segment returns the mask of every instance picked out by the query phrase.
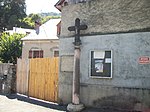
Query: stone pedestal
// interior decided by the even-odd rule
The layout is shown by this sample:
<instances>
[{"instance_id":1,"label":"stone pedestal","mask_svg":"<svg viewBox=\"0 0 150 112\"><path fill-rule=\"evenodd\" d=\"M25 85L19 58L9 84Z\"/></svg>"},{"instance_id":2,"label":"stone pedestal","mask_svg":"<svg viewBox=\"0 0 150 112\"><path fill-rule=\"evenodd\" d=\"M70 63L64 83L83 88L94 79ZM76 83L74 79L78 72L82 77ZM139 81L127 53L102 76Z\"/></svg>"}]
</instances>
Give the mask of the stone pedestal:
<instances>
[{"instance_id":1,"label":"stone pedestal","mask_svg":"<svg viewBox=\"0 0 150 112\"><path fill-rule=\"evenodd\" d=\"M68 103L67 110L70 112L79 112L83 110L84 109L84 105L82 104L74 104L70 103L69 105Z\"/></svg>"}]
</instances>

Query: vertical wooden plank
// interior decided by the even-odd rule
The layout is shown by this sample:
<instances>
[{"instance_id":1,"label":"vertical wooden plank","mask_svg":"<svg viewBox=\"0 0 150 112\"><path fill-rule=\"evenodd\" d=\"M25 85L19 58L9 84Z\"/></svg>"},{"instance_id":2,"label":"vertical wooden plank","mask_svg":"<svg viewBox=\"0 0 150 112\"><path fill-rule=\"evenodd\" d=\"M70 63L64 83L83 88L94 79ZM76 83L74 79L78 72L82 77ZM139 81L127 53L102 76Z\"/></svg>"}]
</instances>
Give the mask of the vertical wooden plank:
<instances>
[{"instance_id":1,"label":"vertical wooden plank","mask_svg":"<svg viewBox=\"0 0 150 112\"><path fill-rule=\"evenodd\" d=\"M39 70L38 75L37 79L38 77L37 81L38 93L41 93L38 95L40 99L43 99L43 95L44 91L42 89L43 83L44 85L43 78L43 69L42 71L43 67L42 65L44 64L40 62L44 59L40 60L40 57L38 60L38 68L37 72Z\"/></svg>"},{"instance_id":2,"label":"vertical wooden plank","mask_svg":"<svg viewBox=\"0 0 150 112\"><path fill-rule=\"evenodd\" d=\"M32 86L31 81L32 80L31 73L31 68L32 70L31 65L31 60L29 60L29 75L28 88L28 96L29 96L33 95L31 93L30 86Z\"/></svg>"},{"instance_id":3,"label":"vertical wooden plank","mask_svg":"<svg viewBox=\"0 0 150 112\"><path fill-rule=\"evenodd\" d=\"M38 81L39 75L41 72L40 67L39 69L40 64L38 59L34 59L35 63L34 64L36 63L36 66L34 70L34 73L32 74L34 78L34 85L35 83L34 88L35 88L34 91L34 97L41 99L39 96L40 96L40 92L39 94L38 92L40 88L39 86L38 88ZM39 83L41 83L40 81ZM35 78L35 76L36 76L36 77Z\"/></svg>"},{"instance_id":4,"label":"vertical wooden plank","mask_svg":"<svg viewBox=\"0 0 150 112\"><path fill-rule=\"evenodd\" d=\"M56 72L55 77L55 81L54 79L55 83L55 100L57 103L58 97L58 80L59 66L59 58L56 58L55 63L56 63L55 66L55 74Z\"/></svg>"},{"instance_id":5,"label":"vertical wooden plank","mask_svg":"<svg viewBox=\"0 0 150 112\"><path fill-rule=\"evenodd\" d=\"M20 94L23 94L23 85L22 81L24 77L23 76L24 63L24 62L25 61L21 60L21 66L20 79Z\"/></svg>"},{"instance_id":6,"label":"vertical wooden plank","mask_svg":"<svg viewBox=\"0 0 150 112\"><path fill-rule=\"evenodd\" d=\"M48 67L47 68L47 72L46 76L47 76L46 82L47 86L46 88L47 94L46 100L51 101L50 98L50 91L51 93L50 88L50 84L51 86L50 81L51 83L50 76L50 69L51 71L50 64L50 58L48 58L47 61Z\"/></svg>"},{"instance_id":7,"label":"vertical wooden plank","mask_svg":"<svg viewBox=\"0 0 150 112\"><path fill-rule=\"evenodd\" d=\"M41 67L41 74L42 78L40 79L42 79L42 83L40 85L41 97L44 101L45 99L45 90L46 92L45 84L46 80L45 79L45 74L46 70L45 65L46 67L45 63L46 65L45 60L47 59L44 58L40 61L42 66ZM42 91L43 91L43 92L42 93Z\"/></svg>"},{"instance_id":8,"label":"vertical wooden plank","mask_svg":"<svg viewBox=\"0 0 150 112\"><path fill-rule=\"evenodd\" d=\"M49 100L52 101L53 101L53 97L52 99L53 95L53 79L52 81L53 77L52 73L53 71L52 67L53 63L52 58L50 60L50 71L49 80L50 78L49 83L49 92L50 90L49 96Z\"/></svg>"},{"instance_id":9,"label":"vertical wooden plank","mask_svg":"<svg viewBox=\"0 0 150 112\"><path fill-rule=\"evenodd\" d=\"M17 76L16 74L17 77L16 82L17 88L16 86L17 92L18 94L20 91L20 62L21 64L20 59L17 59Z\"/></svg>"},{"instance_id":10,"label":"vertical wooden plank","mask_svg":"<svg viewBox=\"0 0 150 112\"><path fill-rule=\"evenodd\" d=\"M22 59L17 59L17 77L16 82L17 80L17 86L16 84L17 88L16 86L17 90L17 94L18 93L22 94L27 95L28 89L28 84L27 86L28 82L28 66L27 68L28 64L28 60Z\"/></svg>"},{"instance_id":11,"label":"vertical wooden plank","mask_svg":"<svg viewBox=\"0 0 150 112\"><path fill-rule=\"evenodd\" d=\"M37 76L36 77L35 76L38 71L36 72L37 64L38 64L38 62L37 63L35 59L32 59L32 74L31 75L32 75L32 81L31 82L32 82L32 84L33 85L31 89L33 93L33 97L36 97L36 90L37 88L36 88L36 78L37 78ZM33 81L33 82L32 82Z\"/></svg>"},{"instance_id":12,"label":"vertical wooden plank","mask_svg":"<svg viewBox=\"0 0 150 112\"><path fill-rule=\"evenodd\" d=\"M48 100L48 88L47 90L48 87L48 83L47 85L48 81L48 74L49 76L48 70L49 72L48 65L48 60L50 59L46 58L45 57L44 66L44 77L43 75L44 79L44 89L45 87L44 94L44 100Z\"/></svg>"},{"instance_id":13,"label":"vertical wooden plank","mask_svg":"<svg viewBox=\"0 0 150 112\"><path fill-rule=\"evenodd\" d=\"M55 86L56 74L55 75L56 71L56 62L55 64L56 58L51 59L53 60L53 64L52 69L53 70L52 75L53 80L52 78L52 80L53 84L52 82L53 86L53 91L52 89L53 93L52 91L53 95L53 101L55 101L55 88L56 90Z\"/></svg>"},{"instance_id":14,"label":"vertical wooden plank","mask_svg":"<svg viewBox=\"0 0 150 112\"><path fill-rule=\"evenodd\" d=\"M18 59L17 62L17 92L20 93L20 76L21 75L20 72L21 74L20 69L21 71L20 67L21 63L20 61L22 60Z\"/></svg>"},{"instance_id":15,"label":"vertical wooden plank","mask_svg":"<svg viewBox=\"0 0 150 112\"><path fill-rule=\"evenodd\" d=\"M38 59L39 64L38 62L39 67L38 65L38 68L37 72L39 69L38 75L38 79L36 79L40 82L38 86L39 90L39 94L40 92L39 97L40 99L44 99L44 82L45 84L44 79L44 70L43 69L45 68L44 59L42 58L43 59Z\"/></svg>"},{"instance_id":16,"label":"vertical wooden plank","mask_svg":"<svg viewBox=\"0 0 150 112\"><path fill-rule=\"evenodd\" d=\"M24 94L24 87L25 85L24 86L25 82L24 84L25 80L24 82L25 78L24 76L25 74L25 60L23 58L21 65L22 65L21 76L21 94Z\"/></svg>"},{"instance_id":17,"label":"vertical wooden plank","mask_svg":"<svg viewBox=\"0 0 150 112\"><path fill-rule=\"evenodd\" d=\"M32 77L32 72L34 68L32 68L32 64L33 62L30 58L29 63L29 70L30 68L29 73L29 91L28 95L32 97L33 95L32 89L33 85L33 83L32 83L34 79Z\"/></svg>"},{"instance_id":18,"label":"vertical wooden plank","mask_svg":"<svg viewBox=\"0 0 150 112\"><path fill-rule=\"evenodd\" d=\"M52 61L51 70L52 70L51 73L52 87L51 89L52 99L54 102L55 98L54 94L55 88L54 82L55 78L55 58L52 58L51 61Z\"/></svg>"},{"instance_id":19,"label":"vertical wooden plank","mask_svg":"<svg viewBox=\"0 0 150 112\"><path fill-rule=\"evenodd\" d=\"M28 59L23 60L25 61L24 65L25 63L24 68L25 66L24 73L24 79L26 80L22 81L25 83L23 83L24 87L24 94L27 95L28 85Z\"/></svg>"}]
</instances>

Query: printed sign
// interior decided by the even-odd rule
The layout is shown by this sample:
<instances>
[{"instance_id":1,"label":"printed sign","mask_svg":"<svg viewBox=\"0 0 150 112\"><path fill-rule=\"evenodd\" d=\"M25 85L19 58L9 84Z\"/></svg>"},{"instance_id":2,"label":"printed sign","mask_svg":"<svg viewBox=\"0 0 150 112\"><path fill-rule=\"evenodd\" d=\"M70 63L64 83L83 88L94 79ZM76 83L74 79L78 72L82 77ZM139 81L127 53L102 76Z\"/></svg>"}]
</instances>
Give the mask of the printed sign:
<instances>
[{"instance_id":1,"label":"printed sign","mask_svg":"<svg viewBox=\"0 0 150 112\"><path fill-rule=\"evenodd\" d=\"M139 60L139 64L150 64L150 58L146 56L142 56L144 57L140 57Z\"/></svg>"}]
</instances>

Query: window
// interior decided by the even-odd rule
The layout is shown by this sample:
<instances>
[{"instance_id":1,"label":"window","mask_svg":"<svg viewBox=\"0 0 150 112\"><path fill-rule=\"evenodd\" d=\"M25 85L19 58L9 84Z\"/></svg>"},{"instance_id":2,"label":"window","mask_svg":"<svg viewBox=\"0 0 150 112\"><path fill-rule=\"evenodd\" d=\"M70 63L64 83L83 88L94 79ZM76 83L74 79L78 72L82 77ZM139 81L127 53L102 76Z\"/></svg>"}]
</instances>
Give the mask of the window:
<instances>
[{"instance_id":1,"label":"window","mask_svg":"<svg viewBox=\"0 0 150 112\"><path fill-rule=\"evenodd\" d=\"M94 77L107 78L111 78L112 76L112 54L110 50L106 51L91 51L91 75L89 76Z\"/></svg>"},{"instance_id":2,"label":"window","mask_svg":"<svg viewBox=\"0 0 150 112\"><path fill-rule=\"evenodd\" d=\"M57 36L60 36L61 30L61 20L57 25Z\"/></svg>"},{"instance_id":3,"label":"window","mask_svg":"<svg viewBox=\"0 0 150 112\"><path fill-rule=\"evenodd\" d=\"M59 48L57 47L53 47L49 49L51 50L50 51L52 55L51 56L55 57L59 57Z\"/></svg>"},{"instance_id":4,"label":"window","mask_svg":"<svg viewBox=\"0 0 150 112\"><path fill-rule=\"evenodd\" d=\"M54 53L54 57L59 57L59 51L55 50Z\"/></svg>"},{"instance_id":5,"label":"window","mask_svg":"<svg viewBox=\"0 0 150 112\"><path fill-rule=\"evenodd\" d=\"M29 53L29 58L43 58L43 50L30 50Z\"/></svg>"}]
</instances>

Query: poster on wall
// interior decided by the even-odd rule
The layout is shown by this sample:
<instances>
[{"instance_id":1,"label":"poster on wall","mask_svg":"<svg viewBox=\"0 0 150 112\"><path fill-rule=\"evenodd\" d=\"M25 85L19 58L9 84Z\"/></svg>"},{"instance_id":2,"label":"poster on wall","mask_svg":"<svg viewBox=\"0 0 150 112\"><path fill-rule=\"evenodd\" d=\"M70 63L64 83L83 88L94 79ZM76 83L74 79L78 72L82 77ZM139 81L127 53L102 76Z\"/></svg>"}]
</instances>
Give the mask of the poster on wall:
<instances>
[{"instance_id":1,"label":"poster on wall","mask_svg":"<svg viewBox=\"0 0 150 112\"><path fill-rule=\"evenodd\" d=\"M106 78L111 78L112 76L112 58L111 54L112 55L110 50L108 51L91 51L91 75L90 75L91 77Z\"/></svg>"},{"instance_id":2,"label":"poster on wall","mask_svg":"<svg viewBox=\"0 0 150 112\"><path fill-rule=\"evenodd\" d=\"M102 74L103 70L103 60L98 59L96 60L95 61L95 69L96 73L100 73L101 72Z\"/></svg>"}]
</instances>

